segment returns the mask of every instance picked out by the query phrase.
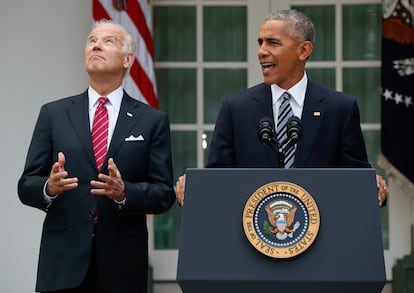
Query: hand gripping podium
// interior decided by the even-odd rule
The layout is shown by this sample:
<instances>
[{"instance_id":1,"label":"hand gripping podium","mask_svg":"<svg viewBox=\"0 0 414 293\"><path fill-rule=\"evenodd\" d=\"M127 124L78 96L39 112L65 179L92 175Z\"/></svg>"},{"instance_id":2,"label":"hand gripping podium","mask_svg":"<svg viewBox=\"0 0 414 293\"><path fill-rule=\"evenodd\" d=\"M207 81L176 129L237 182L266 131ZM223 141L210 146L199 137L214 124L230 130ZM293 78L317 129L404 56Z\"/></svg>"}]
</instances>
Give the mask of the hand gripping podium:
<instances>
[{"instance_id":1,"label":"hand gripping podium","mask_svg":"<svg viewBox=\"0 0 414 293\"><path fill-rule=\"evenodd\" d=\"M182 217L177 274L177 280L183 292L187 293L272 292L362 293L381 292L386 280L375 174L374 169L244 169L226 168L212 169L187 169L185 203L182 209ZM319 226L317 235L312 243L304 252L289 258L274 258L262 253L249 240L244 227L244 213L248 200L255 202L255 191L272 182L290 182L306 190L313 198L319 210Z\"/></svg>"}]
</instances>

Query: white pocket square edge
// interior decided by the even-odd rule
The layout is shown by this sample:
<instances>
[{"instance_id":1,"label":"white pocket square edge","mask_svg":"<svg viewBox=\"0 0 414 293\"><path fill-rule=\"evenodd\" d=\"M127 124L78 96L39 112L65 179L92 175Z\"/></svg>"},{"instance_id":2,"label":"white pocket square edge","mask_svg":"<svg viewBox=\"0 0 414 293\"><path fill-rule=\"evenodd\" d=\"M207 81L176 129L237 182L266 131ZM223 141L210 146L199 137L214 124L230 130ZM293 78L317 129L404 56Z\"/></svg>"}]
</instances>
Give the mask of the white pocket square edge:
<instances>
[{"instance_id":1,"label":"white pocket square edge","mask_svg":"<svg viewBox=\"0 0 414 293\"><path fill-rule=\"evenodd\" d=\"M141 135L140 135L136 137L131 134L129 137L125 138L125 141L144 141L144 137Z\"/></svg>"}]
</instances>

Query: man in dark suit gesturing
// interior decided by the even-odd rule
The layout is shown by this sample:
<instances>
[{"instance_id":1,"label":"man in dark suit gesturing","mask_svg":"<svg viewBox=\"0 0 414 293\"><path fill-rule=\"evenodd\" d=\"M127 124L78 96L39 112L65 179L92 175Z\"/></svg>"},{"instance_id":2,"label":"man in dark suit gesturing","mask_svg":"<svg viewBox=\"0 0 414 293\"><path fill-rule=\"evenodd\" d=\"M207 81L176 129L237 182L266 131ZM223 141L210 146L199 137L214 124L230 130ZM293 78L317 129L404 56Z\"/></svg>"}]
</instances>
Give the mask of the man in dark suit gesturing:
<instances>
[{"instance_id":1,"label":"man in dark suit gesturing","mask_svg":"<svg viewBox=\"0 0 414 293\"><path fill-rule=\"evenodd\" d=\"M301 120L302 136L292 152L286 151L286 157L292 158L293 168L363 167L370 168L360 125L359 111L355 99L345 94L328 89L309 80L305 70L305 64L312 52L315 39L315 30L312 22L306 15L294 10L283 10L271 14L263 21L258 38L258 56L265 82L228 97L224 100L217 118L208 159L207 167L275 167L286 166L287 162L283 162L280 157L281 153L262 143L257 134L260 121L265 117L270 117L269 127L275 132L275 137L284 132L279 130L280 119L288 116L280 109L283 98L287 93L290 112ZM385 181L377 175L379 206L383 205L386 199L387 190ZM179 203L183 205L185 181L184 175L177 180L176 193ZM283 150L285 139L278 139Z\"/></svg>"},{"instance_id":2,"label":"man in dark suit gesturing","mask_svg":"<svg viewBox=\"0 0 414 293\"><path fill-rule=\"evenodd\" d=\"M146 214L166 212L173 204L175 200L173 186L169 120L166 114L132 98L122 88L122 80L135 58L135 42L123 27L111 22L98 22L88 37L85 52L85 67L89 77L89 88L81 94L52 102L42 106L34 131L23 173L18 183L18 195L24 204L41 209L46 212L41 241L36 290L42 292L104 292L111 293L146 292L148 257ZM103 130L92 139L96 122L100 119ZM95 154L95 140L100 144ZM96 115L101 109L103 114Z\"/></svg>"}]
</instances>

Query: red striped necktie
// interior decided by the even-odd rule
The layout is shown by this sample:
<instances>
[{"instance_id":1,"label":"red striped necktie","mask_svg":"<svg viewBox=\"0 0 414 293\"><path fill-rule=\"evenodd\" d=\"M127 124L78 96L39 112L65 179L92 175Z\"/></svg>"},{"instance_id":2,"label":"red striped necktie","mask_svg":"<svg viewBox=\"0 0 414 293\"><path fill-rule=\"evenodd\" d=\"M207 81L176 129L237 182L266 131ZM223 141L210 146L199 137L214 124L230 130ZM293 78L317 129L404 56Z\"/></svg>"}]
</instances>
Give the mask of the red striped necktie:
<instances>
[{"instance_id":1,"label":"red striped necktie","mask_svg":"<svg viewBox=\"0 0 414 293\"><path fill-rule=\"evenodd\" d=\"M108 114L107 109L105 105L108 101L108 97L100 97L98 100L99 103L96 109L92 129L92 141L94 154L98 171L100 172L106 157L108 140Z\"/></svg>"}]
</instances>

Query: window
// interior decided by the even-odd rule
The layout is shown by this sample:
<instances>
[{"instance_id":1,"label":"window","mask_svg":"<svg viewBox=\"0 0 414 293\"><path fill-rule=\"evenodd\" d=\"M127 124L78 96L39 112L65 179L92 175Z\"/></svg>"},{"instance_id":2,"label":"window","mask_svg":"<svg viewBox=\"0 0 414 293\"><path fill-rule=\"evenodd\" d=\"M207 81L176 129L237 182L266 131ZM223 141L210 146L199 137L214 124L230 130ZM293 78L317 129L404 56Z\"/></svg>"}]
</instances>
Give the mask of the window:
<instances>
[{"instance_id":1,"label":"window","mask_svg":"<svg viewBox=\"0 0 414 293\"><path fill-rule=\"evenodd\" d=\"M174 171L174 178L184 174L186 169L193 167L202 168L205 164L209 143L217 114L223 97L236 91L247 88L247 5L242 5L248 1L214 1L200 0L196 1L154 1L153 7L155 63L159 102L160 108L168 113L171 121ZM154 244L156 249L178 249L178 234L180 222L180 208L176 205L168 213L155 216L154 220L155 230Z\"/></svg>"}]
</instances>

